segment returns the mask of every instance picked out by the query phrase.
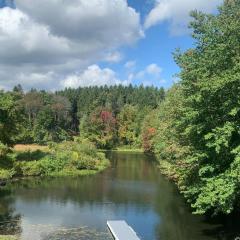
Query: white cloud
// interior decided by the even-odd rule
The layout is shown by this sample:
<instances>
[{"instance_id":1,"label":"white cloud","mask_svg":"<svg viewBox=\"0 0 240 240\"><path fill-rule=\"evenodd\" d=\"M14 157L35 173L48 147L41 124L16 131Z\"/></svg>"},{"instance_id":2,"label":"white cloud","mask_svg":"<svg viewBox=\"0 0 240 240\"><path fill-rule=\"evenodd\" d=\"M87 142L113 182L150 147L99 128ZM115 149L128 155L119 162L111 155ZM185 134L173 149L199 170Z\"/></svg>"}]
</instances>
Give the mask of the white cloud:
<instances>
[{"instance_id":1,"label":"white cloud","mask_svg":"<svg viewBox=\"0 0 240 240\"><path fill-rule=\"evenodd\" d=\"M112 69L106 68L101 69L98 65L92 65L87 68L87 69L80 73L73 74L66 77L61 83L63 87L69 87L71 88L91 86L98 86L109 85L107 86L116 85L123 84L123 85L127 84L127 81L122 81L117 78L117 74Z\"/></svg>"},{"instance_id":2,"label":"white cloud","mask_svg":"<svg viewBox=\"0 0 240 240\"><path fill-rule=\"evenodd\" d=\"M125 63L124 67L129 70L131 70L135 68L136 66L136 61L129 61Z\"/></svg>"},{"instance_id":3,"label":"white cloud","mask_svg":"<svg viewBox=\"0 0 240 240\"><path fill-rule=\"evenodd\" d=\"M178 34L185 33L188 24L190 19L189 13L193 10L197 10L209 13L216 12L217 6L221 4L223 0L210 0L212 1L206 0L155 0L155 6L150 12L146 18L144 25L146 29L165 21L169 21L171 26L170 25L170 29L172 34Z\"/></svg>"},{"instance_id":4,"label":"white cloud","mask_svg":"<svg viewBox=\"0 0 240 240\"><path fill-rule=\"evenodd\" d=\"M78 71L82 71L88 66L100 61L117 62L121 60L122 56L118 51L119 47L132 44L142 37L143 33L140 21L140 15L133 8L129 7L126 0L73 0L69 1L61 0L16 0L17 9L3 8L0 9L0 86L11 87L18 83L26 84L28 86L32 85L31 78L36 79L36 76L49 76L51 84L45 84L46 88L56 88L60 87L59 79ZM44 78L38 78L39 83L36 86L42 86L41 81L44 82ZM21 79L19 76L25 76ZM50 78L49 73L52 73Z\"/></svg>"},{"instance_id":5,"label":"white cloud","mask_svg":"<svg viewBox=\"0 0 240 240\"><path fill-rule=\"evenodd\" d=\"M18 76L17 77L18 82L21 82L23 85L24 86L28 88L28 89L33 88L46 89L46 88L50 90L56 90L54 85L56 77L57 78L59 78L59 76L55 76L57 75L53 72L40 73L36 72L32 72L28 74L24 73L22 73Z\"/></svg>"},{"instance_id":6,"label":"white cloud","mask_svg":"<svg viewBox=\"0 0 240 240\"><path fill-rule=\"evenodd\" d=\"M112 44L131 43L137 39L142 33L140 25L140 16L133 8L129 7L126 0L93 0L89 1L83 0L73 0L69 1L61 0L35 0L34 4L32 0L17 0L17 5L21 10L25 11L35 19L40 22L50 26L53 33L57 35L62 35L66 36L77 41L87 41L89 45L91 42L101 44L107 41L107 42Z\"/></svg>"},{"instance_id":7,"label":"white cloud","mask_svg":"<svg viewBox=\"0 0 240 240\"><path fill-rule=\"evenodd\" d=\"M120 52L116 51L115 52L111 52L106 55L104 59L106 61L110 63L116 63L120 62L123 58L123 56Z\"/></svg>"},{"instance_id":8,"label":"white cloud","mask_svg":"<svg viewBox=\"0 0 240 240\"><path fill-rule=\"evenodd\" d=\"M140 80L143 85L146 86L151 86L153 85L158 86L161 84L166 82L162 77L161 75L162 71L163 71L161 67L159 67L156 63L152 63L145 67L146 68L134 74L131 74L131 81L135 80L133 79Z\"/></svg>"},{"instance_id":9,"label":"white cloud","mask_svg":"<svg viewBox=\"0 0 240 240\"><path fill-rule=\"evenodd\" d=\"M150 74L154 75L159 76L162 71L162 70L158 65L153 63L153 64L148 65L146 68L146 72L149 74Z\"/></svg>"},{"instance_id":10,"label":"white cloud","mask_svg":"<svg viewBox=\"0 0 240 240\"><path fill-rule=\"evenodd\" d=\"M156 63L151 63L153 64L148 65L144 70L140 71L135 75L137 79L142 79L146 77L153 76L151 77L159 78L162 71L162 68L157 65Z\"/></svg>"},{"instance_id":11,"label":"white cloud","mask_svg":"<svg viewBox=\"0 0 240 240\"><path fill-rule=\"evenodd\" d=\"M63 76L59 75L52 71L39 72L37 68L26 67L28 68L22 67L20 66L13 69L13 72L11 66L3 66L0 70L0 79L4 79L4 81L0 82L0 86L1 84L4 89L8 90L12 89L13 86L19 83L21 83L24 88L27 89L35 88L52 90L58 88L58 82L62 77Z\"/></svg>"},{"instance_id":12,"label":"white cloud","mask_svg":"<svg viewBox=\"0 0 240 240\"><path fill-rule=\"evenodd\" d=\"M14 10L9 8L4 8L0 10L0 46L1 44L0 53L0 64L21 64L25 62L33 62L38 63L41 61L49 61L53 56L55 60L55 58L71 51L70 42L66 38L62 37L58 37L51 34L49 29L47 26L39 24L35 22L28 16L22 12L18 10Z\"/></svg>"}]
</instances>

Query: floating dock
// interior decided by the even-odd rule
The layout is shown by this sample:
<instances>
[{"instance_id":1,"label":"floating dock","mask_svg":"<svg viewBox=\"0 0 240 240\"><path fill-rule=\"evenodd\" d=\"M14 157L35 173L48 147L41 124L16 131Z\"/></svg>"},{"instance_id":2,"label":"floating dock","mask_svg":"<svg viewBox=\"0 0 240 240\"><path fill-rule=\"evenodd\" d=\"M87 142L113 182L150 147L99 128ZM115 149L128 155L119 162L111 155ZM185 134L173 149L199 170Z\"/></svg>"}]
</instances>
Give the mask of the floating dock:
<instances>
[{"instance_id":1,"label":"floating dock","mask_svg":"<svg viewBox=\"0 0 240 240\"><path fill-rule=\"evenodd\" d=\"M115 239L116 240L140 240L134 230L124 221L107 221L107 223L108 227L112 234Z\"/></svg>"}]
</instances>

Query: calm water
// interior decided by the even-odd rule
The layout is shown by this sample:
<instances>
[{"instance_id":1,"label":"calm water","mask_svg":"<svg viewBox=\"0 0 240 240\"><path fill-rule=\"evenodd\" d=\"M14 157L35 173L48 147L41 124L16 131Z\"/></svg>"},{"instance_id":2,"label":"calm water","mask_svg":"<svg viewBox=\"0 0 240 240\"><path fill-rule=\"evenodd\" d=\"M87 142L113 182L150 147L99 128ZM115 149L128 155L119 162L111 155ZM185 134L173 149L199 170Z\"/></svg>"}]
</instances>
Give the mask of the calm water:
<instances>
[{"instance_id":1,"label":"calm water","mask_svg":"<svg viewBox=\"0 0 240 240\"><path fill-rule=\"evenodd\" d=\"M9 234L18 233L23 240L63 240L67 239L102 240L112 239L106 227L106 220L126 220L135 230L142 240L174 240L233 239L237 236L232 231L234 222L225 222L224 226L220 223L206 221L206 219L192 215L186 204L174 185L160 175L152 158L142 154L108 153L113 165L104 172L95 176L76 178L43 179L25 180L15 183L0 192L0 233Z\"/></svg>"}]
</instances>

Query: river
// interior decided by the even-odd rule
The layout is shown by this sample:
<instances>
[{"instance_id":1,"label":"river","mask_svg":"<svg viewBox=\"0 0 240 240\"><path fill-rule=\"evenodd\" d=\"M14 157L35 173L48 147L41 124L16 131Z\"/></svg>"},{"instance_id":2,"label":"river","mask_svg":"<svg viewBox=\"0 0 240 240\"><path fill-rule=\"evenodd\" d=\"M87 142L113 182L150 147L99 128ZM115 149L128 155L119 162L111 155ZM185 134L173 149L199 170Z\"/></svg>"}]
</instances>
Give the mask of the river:
<instances>
[{"instance_id":1,"label":"river","mask_svg":"<svg viewBox=\"0 0 240 240\"><path fill-rule=\"evenodd\" d=\"M90 240L112 240L106 225L107 220L125 220L137 233L141 240L199 240L222 239L234 239L234 235L225 235L225 226L215 221L208 221L203 217L192 215L188 206L174 184L165 179L159 172L153 157L138 153L120 153L113 152L107 154L111 161L111 167L103 172L94 176L71 178L43 178L22 180L9 185L0 191L0 234L19 234L23 240L75 240L79 239ZM233 224L229 223L231 229Z\"/></svg>"}]
</instances>

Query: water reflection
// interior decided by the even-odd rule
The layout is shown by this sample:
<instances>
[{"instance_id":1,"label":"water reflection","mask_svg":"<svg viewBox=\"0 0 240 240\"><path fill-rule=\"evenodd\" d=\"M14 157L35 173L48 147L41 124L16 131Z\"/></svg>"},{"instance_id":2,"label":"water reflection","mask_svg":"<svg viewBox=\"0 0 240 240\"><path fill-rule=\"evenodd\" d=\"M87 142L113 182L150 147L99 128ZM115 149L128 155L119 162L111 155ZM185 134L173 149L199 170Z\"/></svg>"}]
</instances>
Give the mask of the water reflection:
<instances>
[{"instance_id":1,"label":"water reflection","mask_svg":"<svg viewBox=\"0 0 240 240\"><path fill-rule=\"evenodd\" d=\"M192 215L190 210L187 206L174 185L162 177L155 166L152 157L141 154L109 153L109 156L112 160L112 166L104 172L95 176L78 178L40 179L25 180L12 184L9 188L10 192L6 192L0 199L1 204L5 204L5 213L1 211L0 216L2 220L6 215L15 228L9 231L12 233L21 231L22 240L35 239L43 240L48 239L64 239L63 235L68 239L108 239L110 236L107 230L106 224L106 220L122 219L127 221L136 231L142 240L173 240L177 239L182 240L194 239L196 240L209 239L233 240L237 230L231 235L229 231L226 232L226 226L219 222L208 221L204 218ZM237 225L233 229L239 229Z\"/></svg>"},{"instance_id":2,"label":"water reflection","mask_svg":"<svg viewBox=\"0 0 240 240\"><path fill-rule=\"evenodd\" d=\"M14 207L14 199L11 195L11 191L7 188L5 188L0 190L0 236L1 234L8 235L15 235L21 233L21 218L20 214L17 214Z\"/></svg>"}]
</instances>

